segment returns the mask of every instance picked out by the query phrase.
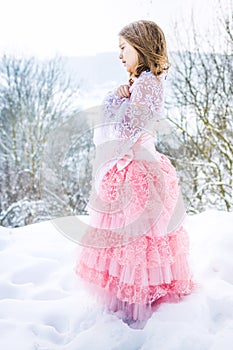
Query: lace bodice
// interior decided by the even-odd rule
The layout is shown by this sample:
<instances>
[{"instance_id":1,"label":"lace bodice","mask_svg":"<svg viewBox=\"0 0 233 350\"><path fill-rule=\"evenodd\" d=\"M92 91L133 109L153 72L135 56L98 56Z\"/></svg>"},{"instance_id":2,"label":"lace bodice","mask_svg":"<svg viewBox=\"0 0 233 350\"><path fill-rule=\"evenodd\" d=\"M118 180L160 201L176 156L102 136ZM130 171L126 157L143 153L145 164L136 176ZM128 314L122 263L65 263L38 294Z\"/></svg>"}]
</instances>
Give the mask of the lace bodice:
<instances>
[{"instance_id":1,"label":"lace bodice","mask_svg":"<svg viewBox=\"0 0 233 350\"><path fill-rule=\"evenodd\" d=\"M103 174L111 167L117 163L119 170L126 166L133 159L137 157L141 159L147 157L149 152L149 158L153 153L153 161L156 156L154 141L155 132L160 122L163 112L164 75L158 77L149 71L145 71L136 79L130 88L130 98L119 98L115 91L109 92L103 102L102 114L103 120L102 125L95 129L94 136L94 142L97 147L95 164L96 178L101 179Z\"/></svg>"},{"instance_id":2,"label":"lace bodice","mask_svg":"<svg viewBox=\"0 0 233 350\"><path fill-rule=\"evenodd\" d=\"M105 119L105 123L115 123L115 137L132 140L132 141L136 142L142 134L146 132L151 134L153 137L156 127L156 123L158 123L160 118L163 114L164 76L157 77L149 71L150 72L143 72L136 80L133 84L130 89L131 94L130 98L119 98L115 92L110 92L106 97L104 101Z\"/></svg>"}]
</instances>

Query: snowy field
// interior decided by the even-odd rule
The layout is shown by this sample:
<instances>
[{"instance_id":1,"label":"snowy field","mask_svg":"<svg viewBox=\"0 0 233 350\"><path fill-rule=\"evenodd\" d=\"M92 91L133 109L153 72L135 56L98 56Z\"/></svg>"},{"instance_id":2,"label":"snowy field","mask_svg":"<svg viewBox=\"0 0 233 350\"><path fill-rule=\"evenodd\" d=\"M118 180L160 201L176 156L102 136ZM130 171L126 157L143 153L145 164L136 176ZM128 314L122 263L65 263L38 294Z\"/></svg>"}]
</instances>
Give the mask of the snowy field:
<instances>
[{"instance_id":1,"label":"snowy field","mask_svg":"<svg viewBox=\"0 0 233 350\"><path fill-rule=\"evenodd\" d=\"M191 247L191 261L196 281L198 285L193 293L185 298L182 302L161 304L143 329L137 329L131 328L114 315L108 314L88 296L78 281L74 272L75 261L80 247L66 238L56 230L55 226L49 221L20 228L10 229L0 227L0 349L5 350L110 350L229 350L233 347L233 213L208 211L201 214L187 217L185 221L185 226L189 231Z\"/></svg>"}]
</instances>

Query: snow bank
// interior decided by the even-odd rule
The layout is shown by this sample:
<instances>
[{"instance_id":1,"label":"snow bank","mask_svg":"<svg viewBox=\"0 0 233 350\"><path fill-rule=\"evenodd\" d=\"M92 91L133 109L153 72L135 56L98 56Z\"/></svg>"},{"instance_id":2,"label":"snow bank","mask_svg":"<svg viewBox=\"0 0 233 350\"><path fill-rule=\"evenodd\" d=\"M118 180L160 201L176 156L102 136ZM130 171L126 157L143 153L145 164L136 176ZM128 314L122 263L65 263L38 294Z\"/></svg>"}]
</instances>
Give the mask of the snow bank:
<instances>
[{"instance_id":1,"label":"snow bank","mask_svg":"<svg viewBox=\"0 0 233 350\"><path fill-rule=\"evenodd\" d=\"M191 248L191 262L196 280L198 284L194 292L179 303L171 303L161 304L143 329L130 328L114 315L108 314L87 295L74 274L74 266L80 247L60 234L50 221L14 229L0 228L0 348L6 350L82 350L86 349L97 350L206 350L231 349L233 342L233 262L232 254L233 248L233 213L213 211L208 211L201 214L187 217L185 225L189 232Z\"/></svg>"}]
</instances>

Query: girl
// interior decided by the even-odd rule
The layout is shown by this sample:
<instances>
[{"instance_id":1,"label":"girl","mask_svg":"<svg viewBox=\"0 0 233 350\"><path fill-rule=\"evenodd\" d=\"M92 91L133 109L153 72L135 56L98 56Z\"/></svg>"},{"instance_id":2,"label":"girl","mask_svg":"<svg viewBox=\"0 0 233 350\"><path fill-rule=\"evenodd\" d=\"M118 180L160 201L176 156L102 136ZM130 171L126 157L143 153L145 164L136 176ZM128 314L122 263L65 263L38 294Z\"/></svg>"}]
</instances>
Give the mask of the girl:
<instances>
[{"instance_id":1,"label":"girl","mask_svg":"<svg viewBox=\"0 0 233 350\"><path fill-rule=\"evenodd\" d=\"M84 246L76 267L77 275L94 287L96 293L101 295L102 300L109 310L117 313L127 323L147 320L157 305L163 300L177 300L180 296L190 293L193 285L188 262L188 236L181 223L185 213L178 185L178 179L174 168L167 157L157 151L154 145L155 132L163 114L163 102L164 82L169 65L164 34L158 25L151 21L140 20L123 27L119 34L120 59L129 74L129 83L121 86L109 93L104 101L103 112L104 120L102 125L95 128L94 141L97 148L95 166L93 170L93 185L88 207L91 225L82 242Z\"/></svg>"}]
</instances>

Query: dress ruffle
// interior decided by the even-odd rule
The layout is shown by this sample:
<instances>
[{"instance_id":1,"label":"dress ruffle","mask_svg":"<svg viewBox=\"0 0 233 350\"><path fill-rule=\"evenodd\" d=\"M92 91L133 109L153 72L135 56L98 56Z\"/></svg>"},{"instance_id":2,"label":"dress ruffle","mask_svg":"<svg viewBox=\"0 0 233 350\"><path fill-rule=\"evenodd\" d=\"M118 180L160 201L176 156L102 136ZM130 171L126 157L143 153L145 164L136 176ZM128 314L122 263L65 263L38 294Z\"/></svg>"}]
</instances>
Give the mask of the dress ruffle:
<instances>
[{"instance_id":1,"label":"dress ruffle","mask_svg":"<svg viewBox=\"0 0 233 350\"><path fill-rule=\"evenodd\" d=\"M82 251L82 255L79 263L76 267L76 273L86 280L87 282L95 284L115 295L120 300L130 303L144 304L151 303L169 292L176 294L188 294L191 290L189 263L187 259L188 253L188 237L186 232L182 227L172 235L151 238L146 236L139 239L126 247L118 248L112 248L99 250L94 248L86 248Z\"/></svg>"}]
</instances>

